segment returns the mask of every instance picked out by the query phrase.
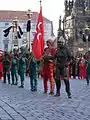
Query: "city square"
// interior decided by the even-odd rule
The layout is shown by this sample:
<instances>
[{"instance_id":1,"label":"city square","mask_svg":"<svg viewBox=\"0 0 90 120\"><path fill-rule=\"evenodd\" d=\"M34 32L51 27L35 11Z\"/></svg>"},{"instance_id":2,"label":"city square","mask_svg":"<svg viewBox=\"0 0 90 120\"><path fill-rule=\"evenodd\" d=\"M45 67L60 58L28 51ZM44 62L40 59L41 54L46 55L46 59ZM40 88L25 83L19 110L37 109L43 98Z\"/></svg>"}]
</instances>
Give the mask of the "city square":
<instances>
[{"instance_id":1,"label":"city square","mask_svg":"<svg viewBox=\"0 0 90 120\"><path fill-rule=\"evenodd\" d=\"M25 1L17 0L12 2L12 0L5 1L3 0L0 5L0 120L90 120L90 0L38 0L29 0Z\"/></svg>"}]
</instances>

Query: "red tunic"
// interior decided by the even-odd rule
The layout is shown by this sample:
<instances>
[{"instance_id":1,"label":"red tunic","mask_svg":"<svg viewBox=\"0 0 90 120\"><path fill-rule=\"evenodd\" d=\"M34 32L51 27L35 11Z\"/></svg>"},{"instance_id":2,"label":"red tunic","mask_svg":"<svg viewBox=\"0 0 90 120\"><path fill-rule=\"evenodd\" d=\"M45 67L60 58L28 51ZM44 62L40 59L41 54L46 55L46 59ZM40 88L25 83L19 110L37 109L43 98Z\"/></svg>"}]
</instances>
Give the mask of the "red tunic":
<instances>
[{"instance_id":1,"label":"red tunic","mask_svg":"<svg viewBox=\"0 0 90 120\"><path fill-rule=\"evenodd\" d=\"M83 77L83 62L81 61L79 65L79 79L82 79Z\"/></svg>"},{"instance_id":2,"label":"red tunic","mask_svg":"<svg viewBox=\"0 0 90 120\"><path fill-rule=\"evenodd\" d=\"M83 62L83 72L82 70L83 79L86 79L86 72L87 64L85 64L85 59Z\"/></svg>"},{"instance_id":3,"label":"red tunic","mask_svg":"<svg viewBox=\"0 0 90 120\"><path fill-rule=\"evenodd\" d=\"M54 72L55 62L52 60L47 59L49 58L44 58L44 64L43 71L44 85L44 90L46 93L48 89L48 85L47 81L50 80L50 92L54 92ZM45 55L48 56L52 56L54 53L55 55L56 49L54 48L53 47L50 51L49 48L45 48Z\"/></svg>"}]
</instances>

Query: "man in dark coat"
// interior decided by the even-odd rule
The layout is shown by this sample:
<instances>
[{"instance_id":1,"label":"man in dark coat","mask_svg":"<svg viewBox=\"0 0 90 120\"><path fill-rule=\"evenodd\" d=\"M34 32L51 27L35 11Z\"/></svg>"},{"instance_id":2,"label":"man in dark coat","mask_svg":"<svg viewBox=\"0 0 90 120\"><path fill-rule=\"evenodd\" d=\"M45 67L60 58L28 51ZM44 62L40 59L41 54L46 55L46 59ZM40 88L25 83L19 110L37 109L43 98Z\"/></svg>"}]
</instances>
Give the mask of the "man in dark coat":
<instances>
[{"instance_id":1,"label":"man in dark coat","mask_svg":"<svg viewBox=\"0 0 90 120\"><path fill-rule=\"evenodd\" d=\"M56 95L54 96L60 96L60 94L61 82L60 77L63 77L65 85L66 91L69 99L70 97L71 99L70 86L68 75L68 63L71 57L71 55L68 49L65 45L65 41L63 37L60 37L60 38L57 43L57 49L56 54L55 54L49 58L54 59L56 59L56 71L55 76L56 88L57 92L56 90Z\"/></svg>"},{"instance_id":2,"label":"man in dark coat","mask_svg":"<svg viewBox=\"0 0 90 120\"><path fill-rule=\"evenodd\" d=\"M86 72L86 77L87 85L89 85L90 73L90 50L86 53L85 58L86 56L85 64L87 65Z\"/></svg>"},{"instance_id":3,"label":"man in dark coat","mask_svg":"<svg viewBox=\"0 0 90 120\"><path fill-rule=\"evenodd\" d=\"M10 75L11 63L11 59L9 53L6 51L5 50L3 57L3 67L4 79L4 83L6 83L6 74L8 79L8 84L10 84Z\"/></svg>"}]
</instances>

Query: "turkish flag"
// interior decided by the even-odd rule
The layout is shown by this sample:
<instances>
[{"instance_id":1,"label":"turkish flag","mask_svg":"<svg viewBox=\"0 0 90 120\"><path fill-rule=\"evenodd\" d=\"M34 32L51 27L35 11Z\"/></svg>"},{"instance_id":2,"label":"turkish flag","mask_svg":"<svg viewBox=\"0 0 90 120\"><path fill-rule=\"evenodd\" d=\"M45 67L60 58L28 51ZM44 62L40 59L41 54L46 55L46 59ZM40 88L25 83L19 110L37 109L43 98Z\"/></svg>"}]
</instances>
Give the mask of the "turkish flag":
<instances>
[{"instance_id":1,"label":"turkish flag","mask_svg":"<svg viewBox=\"0 0 90 120\"><path fill-rule=\"evenodd\" d=\"M32 46L32 50L34 55L36 59L36 60L40 60L40 59L42 56L44 49L44 28L43 19L42 12L42 8L40 8L40 13L39 14L37 23L36 28L36 33L35 33L33 42Z\"/></svg>"}]
</instances>

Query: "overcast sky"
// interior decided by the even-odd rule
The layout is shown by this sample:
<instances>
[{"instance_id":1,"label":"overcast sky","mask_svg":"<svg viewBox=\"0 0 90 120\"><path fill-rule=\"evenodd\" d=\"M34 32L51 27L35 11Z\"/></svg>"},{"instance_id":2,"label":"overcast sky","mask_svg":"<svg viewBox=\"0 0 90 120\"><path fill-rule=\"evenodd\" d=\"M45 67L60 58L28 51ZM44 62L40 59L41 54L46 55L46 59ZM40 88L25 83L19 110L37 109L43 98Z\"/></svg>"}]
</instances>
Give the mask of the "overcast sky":
<instances>
[{"instance_id":1,"label":"overcast sky","mask_svg":"<svg viewBox=\"0 0 90 120\"><path fill-rule=\"evenodd\" d=\"M53 21L54 28L54 32L56 36L57 35L57 31L58 27L59 16L64 14L64 1L66 0L42 0L43 16L47 18L52 21ZM0 10L18 10L25 11L23 10L28 11L26 10L31 9L31 11L34 11L39 12L40 8L40 5L39 0L1 0L0 3Z\"/></svg>"}]
</instances>

